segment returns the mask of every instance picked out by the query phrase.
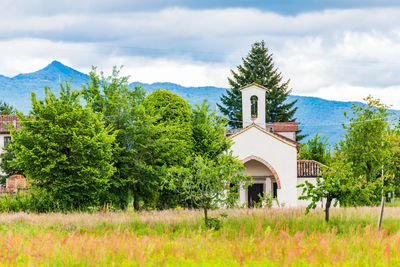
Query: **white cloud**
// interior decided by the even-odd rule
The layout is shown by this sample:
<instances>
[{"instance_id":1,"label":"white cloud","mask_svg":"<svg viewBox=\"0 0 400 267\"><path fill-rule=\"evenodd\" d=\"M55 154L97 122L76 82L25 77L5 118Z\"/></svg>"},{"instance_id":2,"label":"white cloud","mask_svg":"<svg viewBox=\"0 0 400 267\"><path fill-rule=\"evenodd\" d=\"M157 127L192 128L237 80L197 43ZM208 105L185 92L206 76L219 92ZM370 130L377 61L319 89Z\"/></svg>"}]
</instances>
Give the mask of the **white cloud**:
<instances>
[{"instance_id":1,"label":"white cloud","mask_svg":"<svg viewBox=\"0 0 400 267\"><path fill-rule=\"evenodd\" d=\"M122 69L122 74L131 76L131 81L138 81L148 83L163 81L164 82L172 82L187 86L197 85L198 86L215 85L225 87L227 86L227 78L229 71L229 66L224 64L214 63L195 62L189 59L183 59L151 58L136 56L121 56L113 54L104 55L100 49L97 49L95 45L86 43L74 43L56 42L38 39L16 39L18 40L0 41L0 51L3 51L0 56L0 73L7 76L13 76L20 73L27 73L35 71L45 66L54 59L58 60L71 67L86 73L90 71L91 65L98 66L99 70L110 71L113 66L124 66Z\"/></svg>"},{"instance_id":2,"label":"white cloud","mask_svg":"<svg viewBox=\"0 0 400 267\"><path fill-rule=\"evenodd\" d=\"M383 103L392 107L398 109L400 108L400 85L396 86L392 86L381 88L354 86L346 84L338 84L325 87L319 89L310 96L314 96L331 99L331 100L346 101L350 100L363 102L363 99L369 95L372 95L373 97L381 99Z\"/></svg>"},{"instance_id":3,"label":"white cloud","mask_svg":"<svg viewBox=\"0 0 400 267\"><path fill-rule=\"evenodd\" d=\"M207 86L212 85L224 87L228 87L227 78L229 71L229 67L223 64L211 63L195 62L188 60L182 60L156 59L140 57L111 57L104 62L99 66L103 69L110 69L114 65L124 65L122 72L123 75L130 75L130 81L138 81L146 83L163 82L171 82L186 86Z\"/></svg>"},{"instance_id":4,"label":"white cloud","mask_svg":"<svg viewBox=\"0 0 400 267\"><path fill-rule=\"evenodd\" d=\"M112 65L125 65L124 73L132 75L132 79L146 82L167 81L189 86L213 85L226 87L230 69L241 63L241 58L248 53L251 43L264 39L273 54L277 66L285 79L290 78L294 94L311 95L340 100L360 100L371 92L396 106L400 106L394 99L400 99L400 76L397 72L400 68L400 39L399 8L386 8L339 10L305 13L295 16L288 16L252 9L224 9L194 10L178 8L169 8L160 11L114 12L98 14L94 13L71 12L62 14L43 15L17 14L11 13L0 17L0 74L10 75L37 70L55 59L82 71L88 71L91 65L96 65L105 70L110 69Z\"/></svg>"}]
</instances>

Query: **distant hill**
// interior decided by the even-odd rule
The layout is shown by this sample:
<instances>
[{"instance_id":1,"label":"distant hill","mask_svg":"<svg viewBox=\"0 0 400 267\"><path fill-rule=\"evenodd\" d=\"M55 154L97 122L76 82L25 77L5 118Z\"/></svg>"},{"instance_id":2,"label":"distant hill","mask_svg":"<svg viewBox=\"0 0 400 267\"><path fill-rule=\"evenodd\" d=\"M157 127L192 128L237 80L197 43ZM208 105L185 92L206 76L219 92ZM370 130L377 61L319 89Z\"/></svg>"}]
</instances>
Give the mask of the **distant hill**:
<instances>
[{"instance_id":1,"label":"distant hill","mask_svg":"<svg viewBox=\"0 0 400 267\"><path fill-rule=\"evenodd\" d=\"M11 77L0 76L0 99L5 101L12 105L19 110L26 112L30 111L31 103L30 97L32 91L36 92L39 98L44 97L44 86L48 86L58 93L60 83L66 80L70 81L72 78L72 86L77 89L88 77L88 75L75 70L57 61L53 61L44 68L33 73L21 74Z\"/></svg>"},{"instance_id":2,"label":"distant hill","mask_svg":"<svg viewBox=\"0 0 400 267\"><path fill-rule=\"evenodd\" d=\"M42 69L32 73L20 74L14 77L7 77L0 74L0 99L5 101L22 111L26 113L30 110L30 97L31 91L35 91L40 99L44 96L44 86L50 86L54 92L59 92L59 83L72 78L72 88L78 88L88 79L88 75L73 69L57 61L53 61L49 65ZM344 132L340 124L345 121L344 112L349 111L352 104L360 104L357 102L346 102L326 100L321 98L290 95L288 101L298 100L296 105L298 109L296 113L296 117L299 122L302 133L309 136L302 141L314 136L316 132L321 131L321 135L329 137L330 143L338 142ZM213 108L216 108L216 104L226 89L212 86L198 87L186 87L171 83L158 83L148 84L137 82L133 82L128 86L132 87L136 85L144 87L147 92L151 92L155 89L168 89L180 95L192 104L200 104L206 97ZM400 114L400 110L395 112Z\"/></svg>"},{"instance_id":3,"label":"distant hill","mask_svg":"<svg viewBox=\"0 0 400 267\"><path fill-rule=\"evenodd\" d=\"M344 132L341 123L345 121L344 113L345 111L349 112L350 108L353 104L362 104L359 102L348 102L334 101L313 97L290 95L288 101L298 100L296 104L297 108L296 117L300 124L301 133L308 135L302 142L307 140L315 135L319 131L321 131L321 135L329 137L329 142L332 143L338 142ZM220 96L225 92L226 88L221 88L209 86L205 87L185 87L171 83L156 83L150 84L135 82L129 85L132 86L138 85L144 87L147 92L160 88L167 88L185 98L192 104L201 104L204 98L206 98L213 108L216 108L216 103L219 102Z\"/></svg>"}]
</instances>

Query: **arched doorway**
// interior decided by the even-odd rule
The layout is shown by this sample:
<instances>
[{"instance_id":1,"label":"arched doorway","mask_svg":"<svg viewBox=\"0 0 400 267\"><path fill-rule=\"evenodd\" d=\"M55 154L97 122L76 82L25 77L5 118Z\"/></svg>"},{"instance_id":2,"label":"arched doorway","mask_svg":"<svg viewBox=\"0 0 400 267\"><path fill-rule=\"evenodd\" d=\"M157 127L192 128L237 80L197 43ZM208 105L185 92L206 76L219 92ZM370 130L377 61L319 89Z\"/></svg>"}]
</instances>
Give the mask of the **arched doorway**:
<instances>
[{"instance_id":1,"label":"arched doorway","mask_svg":"<svg viewBox=\"0 0 400 267\"><path fill-rule=\"evenodd\" d=\"M260 197L266 194L271 194L275 199L277 196L277 192L281 187L279 178L275 170L269 163L262 159L255 156L251 156L246 158L242 161L245 167L244 174L252 176L254 183L248 187L244 195L244 199L247 203L249 207L253 207L256 203L260 202Z\"/></svg>"}]
</instances>

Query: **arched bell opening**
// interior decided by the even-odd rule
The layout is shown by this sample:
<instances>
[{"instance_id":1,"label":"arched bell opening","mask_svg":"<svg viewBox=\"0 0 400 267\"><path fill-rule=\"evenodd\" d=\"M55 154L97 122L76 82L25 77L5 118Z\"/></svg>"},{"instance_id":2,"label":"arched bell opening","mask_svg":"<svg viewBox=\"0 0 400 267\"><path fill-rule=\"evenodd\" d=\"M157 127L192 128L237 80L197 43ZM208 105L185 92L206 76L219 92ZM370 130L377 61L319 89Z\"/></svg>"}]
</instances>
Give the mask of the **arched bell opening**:
<instances>
[{"instance_id":1,"label":"arched bell opening","mask_svg":"<svg viewBox=\"0 0 400 267\"><path fill-rule=\"evenodd\" d=\"M258 97L254 95L250 97L251 105L251 118L254 119L258 117Z\"/></svg>"}]
</instances>

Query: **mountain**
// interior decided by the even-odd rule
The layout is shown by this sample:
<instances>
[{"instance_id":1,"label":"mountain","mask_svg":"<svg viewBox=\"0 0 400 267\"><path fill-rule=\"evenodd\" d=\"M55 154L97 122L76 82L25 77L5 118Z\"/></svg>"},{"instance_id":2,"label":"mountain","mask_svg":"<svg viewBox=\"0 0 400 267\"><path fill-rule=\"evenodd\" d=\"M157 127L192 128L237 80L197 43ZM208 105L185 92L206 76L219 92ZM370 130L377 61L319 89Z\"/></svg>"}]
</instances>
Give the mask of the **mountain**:
<instances>
[{"instance_id":1,"label":"mountain","mask_svg":"<svg viewBox=\"0 0 400 267\"><path fill-rule=\"evenodd\" d=\"M75 88L79 88L81 84L85 82L88 77L89 76L71 68L57 61L53 61L43 69L32 73L20 74L13 77L8 77L0 75L0 99L7 102L23 112L28 112L31 106L30 96L32 91L36 92L39 98L43 98L44 94L44 87L48 86L58 92L60 83L66 80L70 81L72 78L72 86Z\"/></svg>"},{"instance_id":2,"label":"mountain","mask_svg":"<svg viewBox=\"0 0 400 267\"><path fill-rule=\"evenodd\" d=\"M30 97L31 91L36 92L39 98L43 98L44 94L43 86L49 86L54 92L58 93L60 82L72 80L71 84L73 88L80 88L82 84L88 79L88 75L73 69L57 61L53 61L43 69L32 73L20 74L13 77L7 77L0 74L0 99L7 102L25 113L29 112L30 106ZM321 131L321 135L329 137L329 142L332 144L340 139L344 132L340 123L345 122L344 112L350 112L350 107L354 104L361 104L358 102L344 102L327 100L315 97L309 97L292 95L288 97L288 101L298 100L296 105L298 109L296 113L296 117L299 122L302 133L308 135L303 141L312 137L319 131ZM186 87L171 83L157 83L149 84L137 82L133 82L128 87L141 86L148 92L161 88L170 90L180 95L192 104L201 104L206 97L212 107L216 109L216 104L226 89L212 86L198 87ZM400 114L396 109L395 113Z\"/></svg>"},{"instance_id":3,"label":"mountain","mask_svg":"<svg viewBox=\"0 0 400 267\"><path fill-rule=\"evenodd\" d=\"M301 134L307 135L307 137L301 141L305 141L314 136L319 131L321 131L320 135L328 137L331 144L338 142L344 133L341 123L346 121L344 114L344 112L350 112L350 107L354 104L362 104L359 102L347 102L327 100L315 97L309 97L303 96L291 95L287 98L289 102L297 100L296 106L297 106L296 118L300 123ZM214 108L216 108L216 104L219 100L220 96L225 92L226 88L221 88L209 86L205 87L185 87L171 83L156 83L150 84L135 82L129 85L132 86L143 86L148 93L159 88L168 89L180 95L184 98L188 100L190 104L201 104L204 98L207 98L209 104Z\"/></svg>"}]
</instances>

